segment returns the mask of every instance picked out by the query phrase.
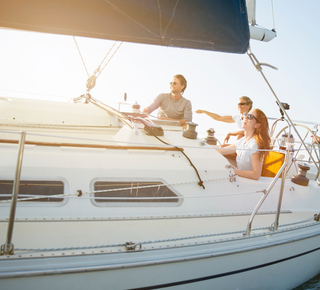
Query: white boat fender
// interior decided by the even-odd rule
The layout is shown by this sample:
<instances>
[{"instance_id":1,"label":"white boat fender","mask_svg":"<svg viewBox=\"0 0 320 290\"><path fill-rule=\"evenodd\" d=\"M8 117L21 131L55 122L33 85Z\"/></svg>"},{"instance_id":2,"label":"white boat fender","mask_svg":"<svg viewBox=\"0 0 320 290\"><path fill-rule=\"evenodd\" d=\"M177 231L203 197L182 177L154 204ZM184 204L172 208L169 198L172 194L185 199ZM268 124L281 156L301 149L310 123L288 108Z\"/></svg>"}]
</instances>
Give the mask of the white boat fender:
<instances>
[{"instance_id":1,"label":"white boat fender","mask_svg":"<svg viewBox=\"0 0 320 290\"><path fill-rule=\"evenodd\" d=\"M301 164L298 164L299 170L297 175L293 175L291 179L292 182L296 184L304 186L308 186L309 182L309 180L306 176L308 170L310 170L310 166L309 166L305 163Z\"/></svg>"}]
</instances>

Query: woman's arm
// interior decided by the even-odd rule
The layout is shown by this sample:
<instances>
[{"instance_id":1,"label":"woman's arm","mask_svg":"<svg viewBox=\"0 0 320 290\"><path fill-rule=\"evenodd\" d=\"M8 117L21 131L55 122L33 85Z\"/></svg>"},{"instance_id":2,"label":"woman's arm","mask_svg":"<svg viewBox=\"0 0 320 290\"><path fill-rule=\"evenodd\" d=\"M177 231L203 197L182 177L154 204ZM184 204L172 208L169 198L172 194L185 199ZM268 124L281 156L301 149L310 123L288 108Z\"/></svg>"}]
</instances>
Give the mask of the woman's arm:
<instances>
[{"instance_id":1,"label":"woman's arm","mask_svg":"<svg viewBox=\"0 0 320 290\"><path fill-rule=\"evenodd\" d=\"M236 152L236 148L235 144L233 144L223 147L223 149L216 149L220 154L224 155L228 155Z\"/></svg>"},{"instance_id":2,"label":"woman's arm","mask_svg":"<svg viewBox=\"0 0 320 290\"><path fill-rule=\"evenodd\" d=\"M248 171L244 170L234 169L235 174L239 176L252 179L257 180L260 178L262 169L262 161L260 153L255 153L251 155L251 159L253 171Z\"/></svg>"},{"instance_id":3,"label":"woman's arm","mask_svg":"<svg viewBox=\"0 0 320 290\"><path fill-rule=\"evenodd\" d=\"M228 142L231 136L237 136L237 139L239 139L243 137L244 137L244 130L240 130L235 132L230 132L227 134L223 144L229 143Z\"/></svg>"}]
</instances>

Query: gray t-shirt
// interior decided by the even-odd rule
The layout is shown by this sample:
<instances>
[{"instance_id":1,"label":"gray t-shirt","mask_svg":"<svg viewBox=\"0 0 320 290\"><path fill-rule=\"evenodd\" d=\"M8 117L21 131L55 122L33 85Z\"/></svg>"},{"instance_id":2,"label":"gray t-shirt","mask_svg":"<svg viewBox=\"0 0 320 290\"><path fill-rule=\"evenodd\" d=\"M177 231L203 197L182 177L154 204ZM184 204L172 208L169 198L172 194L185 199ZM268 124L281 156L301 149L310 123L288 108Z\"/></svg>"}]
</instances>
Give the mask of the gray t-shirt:
<instances>
[{"instance_id":1,"label":"gray t-shirt","mask_svg":"<svg viewBox=\"0 0 320 290\"><path fill-rule=\"evenodd\" d=\"M164 93L157 96L151 105L148 106L149 110L148 111L149 114L155 110L159 108L158 113L158 117L163 117L180 120L192 121L192 108L191 101L186 99L182 96L179 100L175 100L171 98L171 94L169 93Z\"/></svg>"}]
</instances>

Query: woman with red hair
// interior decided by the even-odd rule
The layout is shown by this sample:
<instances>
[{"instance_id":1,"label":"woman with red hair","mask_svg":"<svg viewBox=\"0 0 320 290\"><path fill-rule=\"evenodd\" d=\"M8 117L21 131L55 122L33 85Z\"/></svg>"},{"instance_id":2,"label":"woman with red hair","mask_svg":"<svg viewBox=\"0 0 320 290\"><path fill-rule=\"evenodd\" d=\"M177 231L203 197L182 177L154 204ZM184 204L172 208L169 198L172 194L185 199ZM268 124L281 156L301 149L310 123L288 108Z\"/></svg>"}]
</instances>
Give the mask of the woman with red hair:
<instances>
[{"instance_id":1,"label":"woman with red hair","mask_svg":"<svg viewBox=\"0 0 320 290\"><path fill-rule=\"evenodd\" d=\"M269 134L269 127L266 115L260 109L254 109L247 113L243 113L243 122L242 127L244 130L244 137L238 140L233 144L218 150L223 155L227 155L236 152L237 154L236 160L237 162L237 168L234 169L235 173L240 176L257 180L261 177L262 165L265 154L268 153L262 149L271 149L271 140Z\"/></svg>"}]
</instances>

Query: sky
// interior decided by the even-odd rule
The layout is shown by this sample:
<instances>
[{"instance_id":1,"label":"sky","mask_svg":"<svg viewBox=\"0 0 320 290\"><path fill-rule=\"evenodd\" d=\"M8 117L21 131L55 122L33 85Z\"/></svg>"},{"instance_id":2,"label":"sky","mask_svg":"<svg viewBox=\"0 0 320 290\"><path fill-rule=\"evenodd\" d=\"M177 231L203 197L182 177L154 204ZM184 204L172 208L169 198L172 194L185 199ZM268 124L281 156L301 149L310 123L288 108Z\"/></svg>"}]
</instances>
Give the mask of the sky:
<instances>
[{"instance_id":1,"label":"sky","mask_svg":"<svg viewBox=\"0 0 320 290\"><path fill-rule=\"evenodd\" d=\"M270 117L279 118L280 113L275 99L260 73L256 70L247 54L235 54L189 49L174 48L128 43L123 43L98 78L95 86L90 93L93 97L118 109L119 103L123 103L126 92L129 105L137 102L144 108L160 93L169 92L169 83L175 74L183 74L188 82L184 97L191 100L193 110L202 109L223 115L234 115L238 113L237 106L239 97L246 95L253 99L253 106L262 110ZM270 42L250 41L251 50L259 62L276 66L277 71L263 65L263 72L268 80L280 101L290 104L289 116L293 120L315 122L320 123L319 111L320 107L319 89L320 47L319 18L320 0L273 0L273 10L271 0L257 0L256 23L269 29L275 28L278 36ZM87 74L72 36L67 36L0 29L0 97L33 98L60 101L68 101L85 93ZM79 37L75 37L89 74L93 73L114 43L113 41ZM218 135L237 129L235 124L224 124L194 112L192 121L199 125L196 131L203 132L213 127ZM131 107L122 105L120 110L129 111Z\"/></svg>"}]
</instances>

